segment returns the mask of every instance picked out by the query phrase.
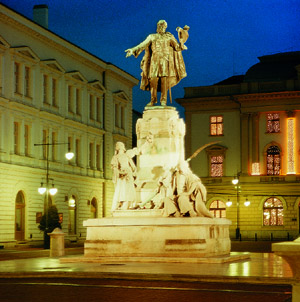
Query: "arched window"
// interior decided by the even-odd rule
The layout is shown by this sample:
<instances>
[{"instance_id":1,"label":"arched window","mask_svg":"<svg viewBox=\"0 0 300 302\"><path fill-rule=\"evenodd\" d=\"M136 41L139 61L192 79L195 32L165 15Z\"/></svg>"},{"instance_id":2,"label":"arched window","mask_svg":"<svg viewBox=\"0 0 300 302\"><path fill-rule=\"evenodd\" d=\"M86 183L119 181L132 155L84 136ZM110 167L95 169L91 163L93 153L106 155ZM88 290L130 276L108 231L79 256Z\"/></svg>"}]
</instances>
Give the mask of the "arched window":
<instances>
[{"instance_id":1,"label":"arched window","mask_svg":"<svg viewBox=\"0 0 300 302\"><path fill-rule=\"evenodd\" d=\"M91 218L97 218L97 202L96 198L93 198L91 201Z\"/></svg>"},{"instance_id":2,"label":"arched window","mask_svg":"<svg viewBox=\"0 0 300 302\"><path fill-rule=\"evenodd\" d=\"M213 217L220 218L226 218L226 207L224 202L219 200L216 200L212 202L210 206L210 212L215 216Z\"/></svg>"},{"instance_id":3,"label":"arched window","mask_svg":"<svg viewBox=\"0 0 300 302\"><path fill-rule=\"evenodd\" d=\"M225 167L224 168L225 162L225 156L227 148L218 145L214 145L205 149L207 153L208 157L209 167L209 171L210 177L221 177L224 175Z\"/></svg>"},{"instance_id":4,"label":"arched window","mask_svg":"<svg viewBox=\"0 0 300 302\"><path fill-rule=\"evenodd\" d=\"M267 175L280 175L281 165L280 150L278 146L272 145L267 150Z\"/></svg>"},{"instance_id":5,"label":"arched window","mask_svg":"<svg viewBox=\"0 0 300 302\"><path fill-rule=\"evenodd\" d=\"M25 224L25 200L24 195L22 191L19 191L17 194L15 202L15 239L19 241L24 240Z\"/></svg>"},{"instance_id":6,"label":"arched window","mask_svg":"<svg viewBox=\"0 0 300 302\"><path fill-rule=\"evenodd\" d=\"M69 213L68 230L68 234L71 235L75 235L76 233L76 199L74 195L73 194L69 200Z\"/></svg>"},{"instance_id":7,"label":"arched window","mask_svg":"<svg viewBox=\"0 0 300 302\"><path fill-rule=\"evenodd\" d=\"M267 199L264 203L263 210L263 224L266 226L276 226L283 225L283 206L282 201L275 197L272 197Z\"/></svg>"}]
</instances>

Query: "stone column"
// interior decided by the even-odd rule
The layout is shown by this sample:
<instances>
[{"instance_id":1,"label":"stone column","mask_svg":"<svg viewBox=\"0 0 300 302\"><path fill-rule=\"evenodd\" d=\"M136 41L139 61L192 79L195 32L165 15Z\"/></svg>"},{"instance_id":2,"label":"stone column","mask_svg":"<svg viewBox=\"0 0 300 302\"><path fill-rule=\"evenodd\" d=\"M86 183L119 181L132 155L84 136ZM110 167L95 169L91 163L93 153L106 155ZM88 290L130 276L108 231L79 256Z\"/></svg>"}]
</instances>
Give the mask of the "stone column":
<instances>
[{"instance_id":1,"label":"stone column","mask_svg":"<svg viewBox=\"0 0 300 302\"><path fill-rule=\"evenodd\" d=\"M249 114L247 113L242 113L241 116L241 169L242 175L247 175L248 173L249 159Z\"/></svg>"},{"instance_id":2,"label":"stone column","mask_svg":"<svg viewBox=\"0 0 300 302\"><path fill-rule=\"evenodd\" d=\"M252 114L252 162L259 162L259 113L257 112Z\"/></svg>"}]
</instances>

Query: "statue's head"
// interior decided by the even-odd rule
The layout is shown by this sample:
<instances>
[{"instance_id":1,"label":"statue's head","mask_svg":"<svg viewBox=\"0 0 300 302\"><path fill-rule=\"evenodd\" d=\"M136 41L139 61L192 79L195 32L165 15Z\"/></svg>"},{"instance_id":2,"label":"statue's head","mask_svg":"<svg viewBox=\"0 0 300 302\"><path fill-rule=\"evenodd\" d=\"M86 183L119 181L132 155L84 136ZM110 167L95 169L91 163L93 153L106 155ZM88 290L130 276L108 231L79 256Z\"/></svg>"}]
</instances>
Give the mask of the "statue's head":
<instances>
[{"instance_id":1,"label":"statue's head","mask_svg":"<svg viewBox=\"0 0 300 302\"><path fill-rule=\"evenodd\" d=\"M125 153L126 149L124 143L120 142L117 142L115 148L116 153L119 153L120 150L124 151Z\"/></svg>"},{"instance_id":2,"label":"statue's head","mask_svg":"<svg viewBox=\"0 0 300 302\"><path fill-rule=\"evenodd\" d=\"M158 20L157 27L157 32L160 33L164 33L166 30L167 26L167 22L164 20L160 20L159 22Z\"/></svg>"}]
</instances>

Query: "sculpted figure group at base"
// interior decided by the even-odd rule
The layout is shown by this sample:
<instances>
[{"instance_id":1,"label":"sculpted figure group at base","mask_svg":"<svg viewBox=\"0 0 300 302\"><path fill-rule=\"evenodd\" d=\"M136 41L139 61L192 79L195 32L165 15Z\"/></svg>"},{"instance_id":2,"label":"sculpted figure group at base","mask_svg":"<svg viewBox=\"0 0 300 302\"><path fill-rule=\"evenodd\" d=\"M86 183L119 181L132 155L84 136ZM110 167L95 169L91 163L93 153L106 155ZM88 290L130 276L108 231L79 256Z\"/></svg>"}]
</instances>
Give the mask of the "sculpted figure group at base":
<instances>
[{"instance_id":1,"label":"sculpted figure group at base","mask_svg":"<svg viewBox=\"0 0 300 302\"><path fill-rule=\"evenodd\" d=\"M197 216L206 217L214 217L205 206L206 196L206 189L199 178L191 170L187 161L181 161L175 169L167 170L163 176L159 180L155 195L149 200L152 204L151 208L162 209L162 216L167 217L193 217ZM126 151L125 146L121 141L116 144L115 154L112 159L111 164L113 171L113 181L115 184L115 191L113 200L112 211L120 209L123 210L134 209L143 207L146 203L140 206L137 204L135 186L136 167L132 159L135 155L143 153L136 148ZM151 144L149 139L143 146Z\"/></svg>"},{"instance_id":2,"label":"sculpted figure group at base","mask_svg":"<svg viewBox=\"0 0 300 302\"><path fill-rule=\"evenodd\" d=\"M182 78L186 77L186 73L185 66L181 51L188 48L183 44L187 40L189 27L187 25L183 28L177 27L180 43L178 43L174 36L170 33L166 32L167 24L166 20L160 20L157 24L157 33L149 35L143 42L132 48L125 50L127 58L132 55L136 57L144 50L146 51L141 62L141 67L142 68L140 89L145 90L150 90L151 94L151 102L146 106L152 106L157 103L157 91L161 92L160 104L165 107L167 103L167 92L169 89L170 95L170 100L172 103L171 94L171 87L175 86Z\"/></svg>"},{"instance_id":3,"label":"sculpted figure group at base","mask_svg":"<svg viewBox=\"0 0 300 302\"><path fill-rule=\"evenodd\" d=\"M207 192L199 177L192 172L187 161L181 161L176 167L175 171L170 171L163 176L159 181L157 193L152 200L154 203L156 208L163 208L163 216L168 217L193 217L197 216L213 218L213 214L209 212L205 205L206 197Z\"/></svg>"}]
</instances>

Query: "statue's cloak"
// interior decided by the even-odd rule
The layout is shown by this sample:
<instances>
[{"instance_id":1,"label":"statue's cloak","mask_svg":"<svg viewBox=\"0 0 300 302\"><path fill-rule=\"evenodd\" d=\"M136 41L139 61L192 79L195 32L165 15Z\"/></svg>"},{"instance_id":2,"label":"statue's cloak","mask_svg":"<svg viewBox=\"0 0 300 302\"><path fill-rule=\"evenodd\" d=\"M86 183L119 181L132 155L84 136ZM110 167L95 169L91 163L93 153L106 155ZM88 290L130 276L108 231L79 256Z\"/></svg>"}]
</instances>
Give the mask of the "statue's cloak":
<instances>
[{"instance_id":1,"label":"statue's cloak","mask_svg":"<svg viewBox=\"0 0 300 302\"><path fill-rule=\"evenodd\" d=\"M169 74L167 84L169 89L179 83L181 79L187 76L184 62L181 49L178 43L174 37L171 33L165 33L177 44L177 50L170 46L169 51L168 60L173 63L168 65L174 67L174 71L170 71ZM151 43L154 38L156 34L152 34L147 37L148 38L137 46L133 48L133 53L136 58L144 49L145 53L141 62L140 66L142 70L141 77L141 81L140 88L143 90L150 90L150 66L152 54ZM160 85L158 85L158 91L160 91Z\"/></svg>"}]
</instances>

